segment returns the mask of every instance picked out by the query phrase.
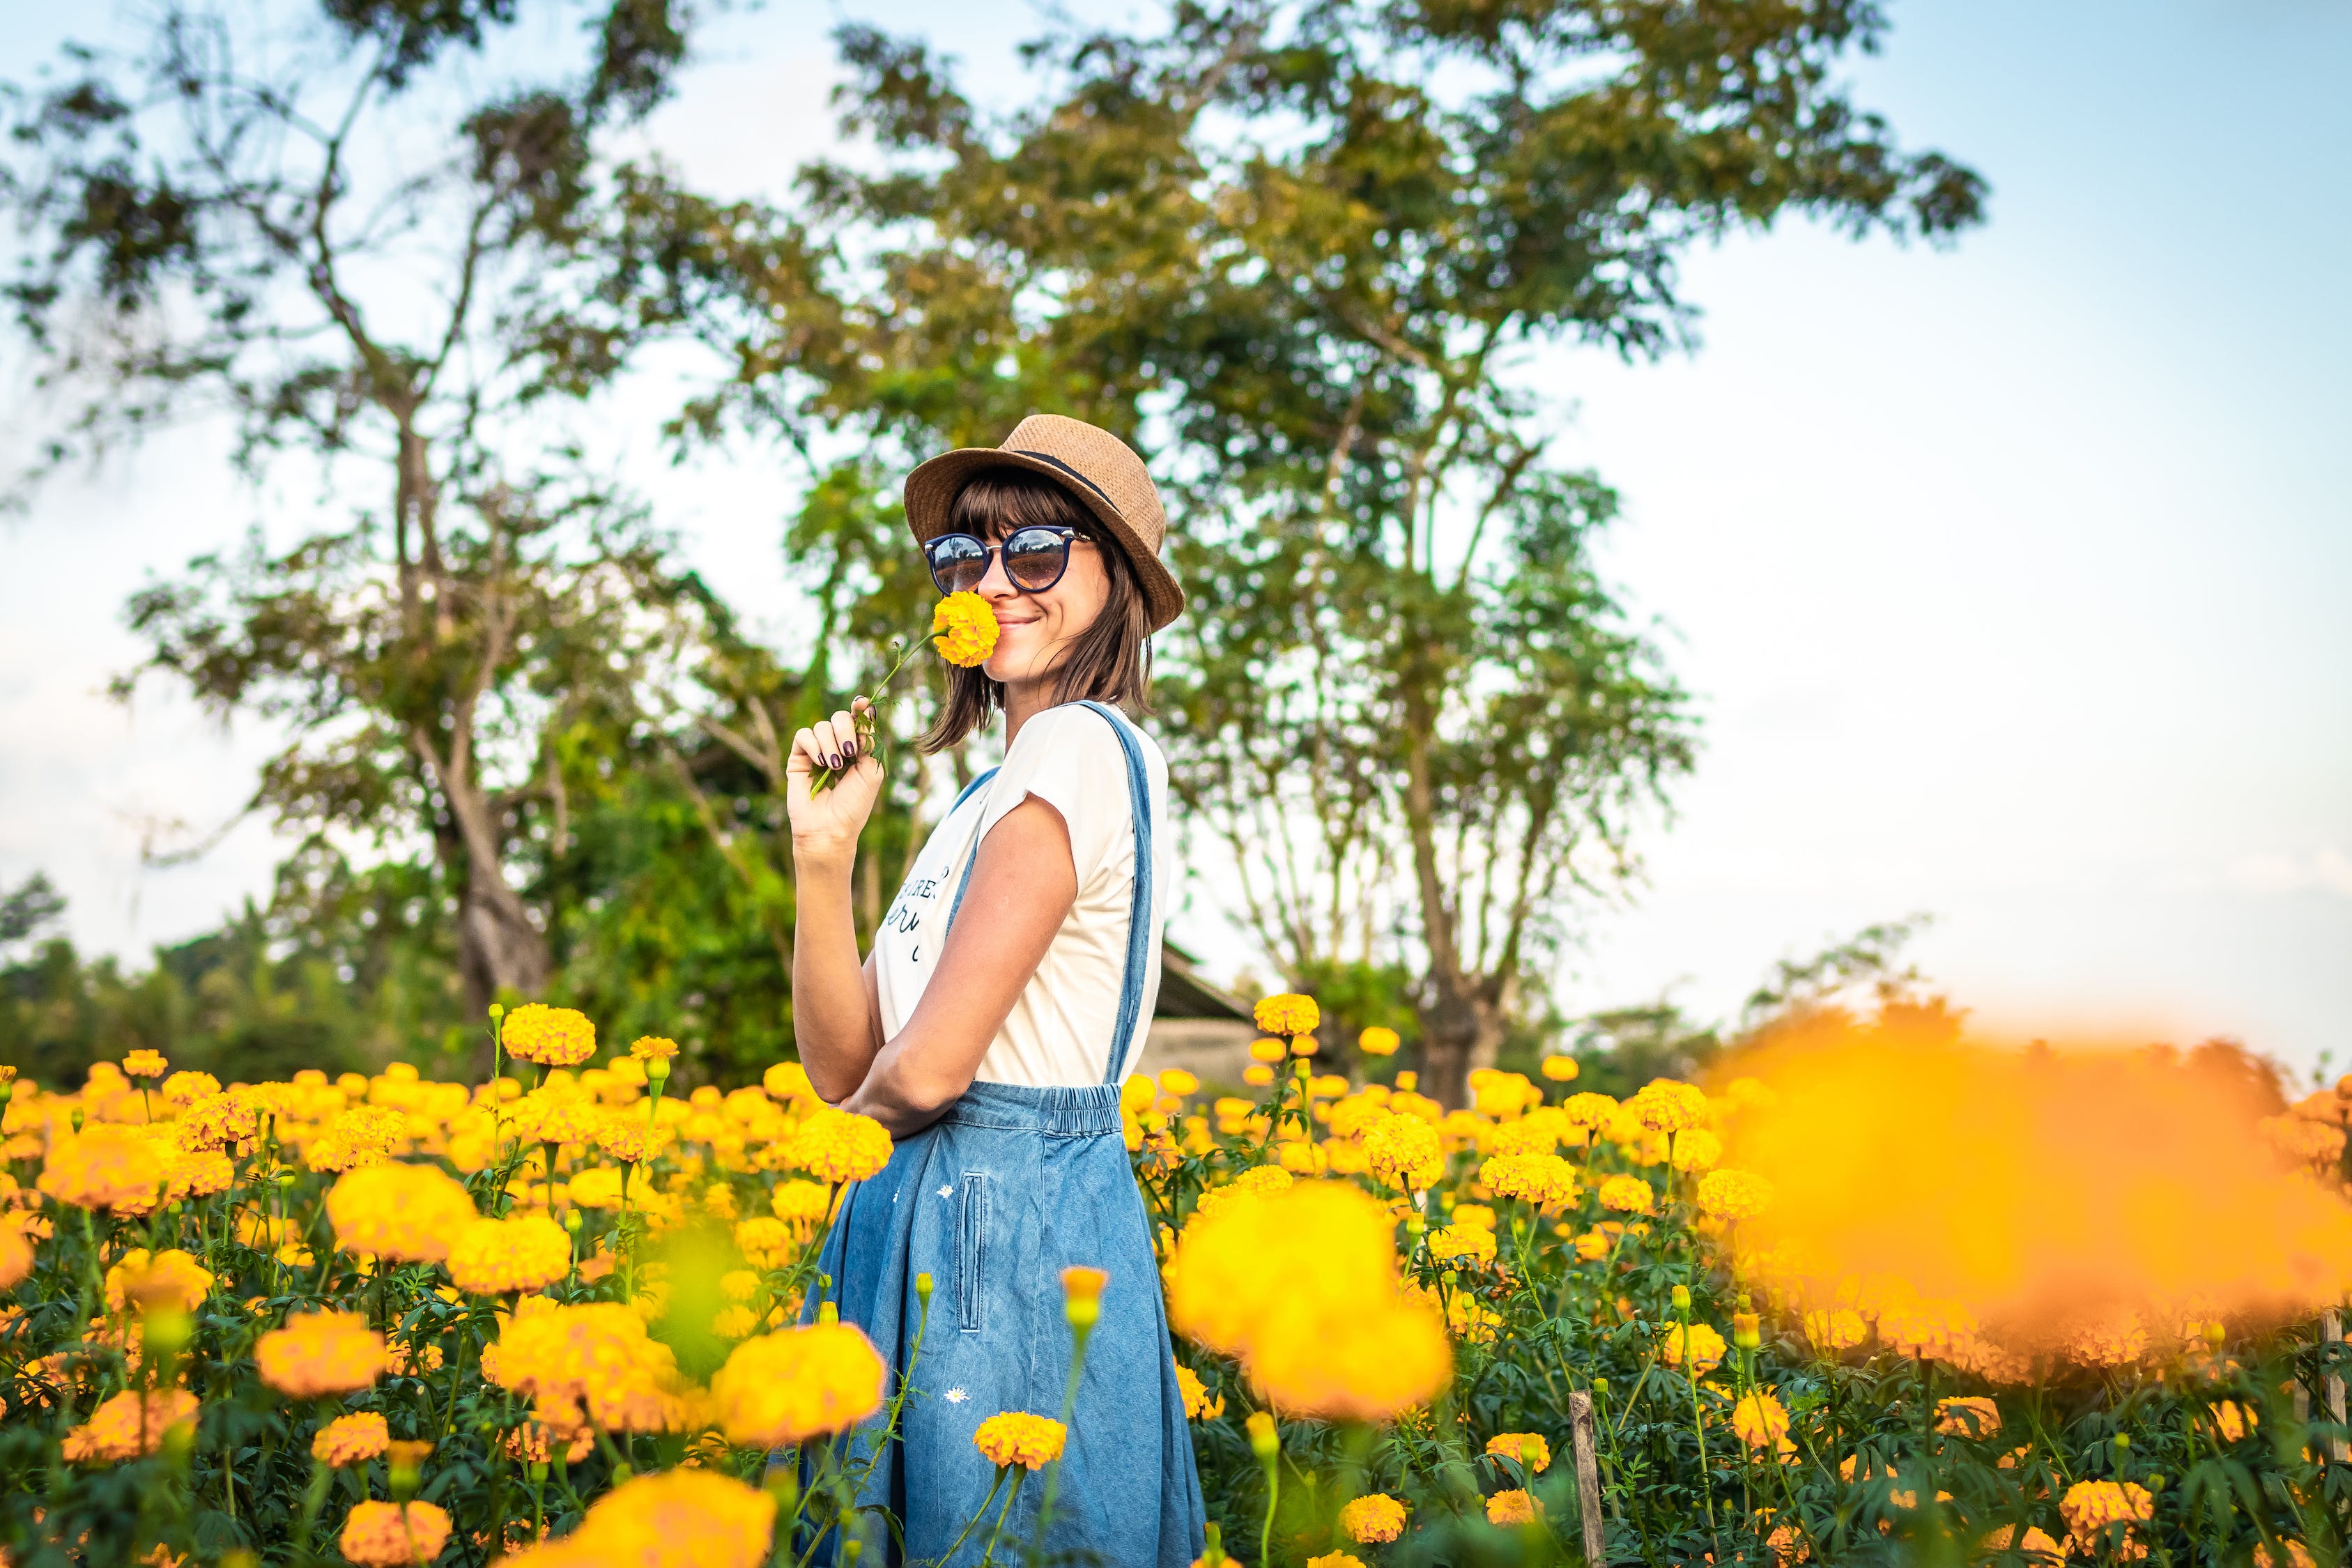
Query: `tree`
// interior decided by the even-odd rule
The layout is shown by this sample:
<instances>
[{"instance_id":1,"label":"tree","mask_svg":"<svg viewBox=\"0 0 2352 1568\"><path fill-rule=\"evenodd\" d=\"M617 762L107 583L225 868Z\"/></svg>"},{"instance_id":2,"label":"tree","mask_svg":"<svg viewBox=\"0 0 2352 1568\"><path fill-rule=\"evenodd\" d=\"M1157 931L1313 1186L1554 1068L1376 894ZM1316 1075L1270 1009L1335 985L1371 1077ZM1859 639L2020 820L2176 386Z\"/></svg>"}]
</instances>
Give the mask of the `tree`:
<instances>
[{"instance_id":1,"label":"tree","mask_svg":"<svg viewBox=\"0 0 2352 1568\"><path fill-rule=\"evenodd\" d=\"M1171 497L1180 574L1196 594L1160 690L1187 820L1223 844L1243 870L1238 910L1294 981L1379 993L1382 975L1405 975L1433 1089L1458 1103L1469 1068L1491 1058L1566 931L1573 895L1607 889L1633 872L1631 830L1693 760L1688 702L1591 563L1589 543L1616 509L1604 484L1557 462L1528 353L1563 339L1649 358L1687 344L1695 312L1676 289L1676 259L1692 243L1797 211L1849 230L1946 239L1980 217L1982 183L1939 154L1901 153L1880 120L1855 110L1832 74L1845 54L1874 45L1885 21L1867 0L1555 2L1505 6L1187 4L1156 34L1068 33L1031 48L1049 81L1036 100L999 120L978 112L921 47L845 29L845 125L879 145L879 172L819 165L803 177L813 224L856 263L829 272L849 349L822 364L782 361L748 311L729 345L742 371L701 412L853 434L896 464L941 444L989 440L1031 409L1090 417L1147 445ZM781 287L754 268L742 281L749 300Z\"/></svg>"},{"instance_id":2,"label":"tree","mask_svg":"<svg viewBox=\"0 0 2352 1568\"><path fill-rule=\"evenodd\" d=\"M561 409L606 386L686 309L690 264L668 267L662 298L632 291L633 202L662 172L614 161L605 147L666 93L687 42L669 0L614 0L585 14L590 42L576 68L510 69L496 50L519 16L513 0L325 0L312 19L283 33L249 28L216 12L166 7L135 56L68 50L69 80L45 92L15 91L16 155L0 193L32 243L8 296L63 415L47 437L46 466L140 437L167 416L223 413L236 425L239 460L257 476L305 458L323 482L375 490L383 502L302 530L291 545L199 557L184 577L140 595L131 616L153 650L147 668L184 678L207 704L278 719L291 737L254 798L287 825L359 835L383 847L425 843L455 902L456 957L472 1008L504 991L538 994L554 973L548 910L526 890L537 862L565 853L572 774L610 763L576 742L630 731L644 690L676 678L698 608L668 563L664 540L565 447ZM499 86L468 93L482 66Z\"/></svg>"}]
</instances>

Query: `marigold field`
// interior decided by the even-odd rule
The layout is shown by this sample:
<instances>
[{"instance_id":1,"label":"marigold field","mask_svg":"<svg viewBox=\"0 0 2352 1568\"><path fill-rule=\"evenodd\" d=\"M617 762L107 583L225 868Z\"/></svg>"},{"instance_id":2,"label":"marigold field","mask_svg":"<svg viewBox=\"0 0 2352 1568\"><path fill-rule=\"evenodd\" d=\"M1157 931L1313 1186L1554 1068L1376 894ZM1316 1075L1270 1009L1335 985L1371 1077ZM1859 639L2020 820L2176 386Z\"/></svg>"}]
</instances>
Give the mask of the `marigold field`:
<instances>
[{"instance_id":1,"label":"marigold field","mask_svg":"<svg viewBox=\"0 0 2352 1568\"><path fill-rule=\"evenodd\" d=\"M1127 1083L1126 1136L1153 1222L1219 1561L1323 1567L1586 1561L1672 1564L2139 1563L2270 1568L2338 1561L2351 1494L2336 1310L2352 1286L2352 1217L2341 1180L2348 1099L2325 1090L2284 1111L2197 1058L1968 1047L1898 1016L1816 1018L1738 1056L1719 1083L1653 1082L1624 1101L1577 1089L1575 1061L1473 1076L1474 1107L1446 1111L1412 1082L1362 1083L1396 1037L1318 1044L1310 998L1263 1002L1249 1098L1211 1094L1181 1071ZM478 1085L426 1081L413 1068L228 1087L139 1051L72 1089L8 1075L0 1221L0 1539L8 1563L749 1564L887 1558L892 1521L851 1508L869 1443L928 1389L920 1355L896 1370L832 1310L814 1261L843 1190L888 1160L884 1130L822 1104L792 1063L752 1085L669 1093L670 1041L604 1047L580 1014L532 1005L494 1019L495 1071ZM982 1412L970 1461L1006 1501L973 1519L954 1561L1036 1563L1065 1441L1090 1417L1083 1398L1055 1411ZM1072 1342L1082 1351L1105 1279L1082 1268L1065 1276Z\"/></svg>"}]
</instances>

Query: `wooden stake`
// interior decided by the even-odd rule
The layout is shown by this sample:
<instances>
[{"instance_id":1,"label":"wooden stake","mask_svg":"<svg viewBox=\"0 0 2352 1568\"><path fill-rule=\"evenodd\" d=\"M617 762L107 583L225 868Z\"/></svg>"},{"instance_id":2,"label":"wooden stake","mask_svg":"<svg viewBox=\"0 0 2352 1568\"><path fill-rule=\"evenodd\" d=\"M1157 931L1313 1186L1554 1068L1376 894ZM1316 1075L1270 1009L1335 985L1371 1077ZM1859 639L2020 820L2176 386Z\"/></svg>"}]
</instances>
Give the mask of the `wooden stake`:
<instances>
[{"instance_id":1,"label":"wooden stake","mask_svg":"<svg viewBox=\"0 0 2352 1568\"><path fill-rule=\"evenodd\" d=\"M1583 1548L1588 1568L1605 1568L1608 1562L1595 1449L1596 1429L1591 1395L1586 1391L1573 1391L1569 1395L1571 1443L1577 1479Z\"/></svg>"},{"instance_id":2,"label":"wooden stake","mask_svg":"<svg viewBox=\"0 0 2352 1568\"><path fill-rule=\"evenodd\" d=\"M2347 1399L2345 1380L2331 1371L2324 1379L2324 1393L2332 1421L2341 1426L2346 1421ZM2341 1342L2344 1336L2338 1310L2331 1308L2323 1314L2321 1331L2323 1345ZM2332 1458L2337 1462L2352 1462L2352 1444L2339 1438L2331 1444Z\"/></svg>"}]
</instances>

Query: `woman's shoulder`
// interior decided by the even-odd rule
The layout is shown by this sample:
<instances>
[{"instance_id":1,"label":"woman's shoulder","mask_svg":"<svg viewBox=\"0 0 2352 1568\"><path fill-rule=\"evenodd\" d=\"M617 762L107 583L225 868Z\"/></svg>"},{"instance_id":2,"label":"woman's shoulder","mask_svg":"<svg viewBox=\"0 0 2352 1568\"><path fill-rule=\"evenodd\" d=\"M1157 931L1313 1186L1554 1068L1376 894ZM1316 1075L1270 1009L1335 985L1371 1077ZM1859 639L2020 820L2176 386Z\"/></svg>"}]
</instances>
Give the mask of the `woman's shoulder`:
<instances>
[{"instance_id":1,"label":"woman's shoulder","mask_svg":"<svg viewBox=\"0 0 2352 1568\"><path fill-rule=\"evenodd\" d=\"M1109 715L1083 702L1071 702L1046 709L1029 719L1007 752L1006 764L1051 752L1073 752L1123 763L1126 750L1121 732L1137 742L1147 763L1165 766L1161 751L1147 731L1113 708Z\"/></svg>"}]
</instances>

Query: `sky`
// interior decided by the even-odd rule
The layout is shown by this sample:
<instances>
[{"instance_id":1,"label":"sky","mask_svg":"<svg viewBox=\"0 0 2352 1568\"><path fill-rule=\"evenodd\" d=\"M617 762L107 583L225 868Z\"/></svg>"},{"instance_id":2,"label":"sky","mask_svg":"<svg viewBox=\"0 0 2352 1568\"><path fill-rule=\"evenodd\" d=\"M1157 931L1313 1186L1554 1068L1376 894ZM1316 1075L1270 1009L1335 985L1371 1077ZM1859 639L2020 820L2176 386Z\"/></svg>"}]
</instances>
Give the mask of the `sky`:
<instances>
[{"instance_id":1,"label":"sky","mask_svg":"<svg viewBox=\"0 0 2352 1568\"><path fill-rule=\"evenodd\" d=\"M1989 177L1991 221L1948 250L1846 240L1798 222L1693 254L1683 282L1703 314L1696 353L1631 366L1591 350L1547 350L1526 371L1560 410L1559 451L1617 486L1625 506L1602 564L1658 629L1705 721L1701 764L1643 845L1644 879L1624 901L1586 910L1555 984L1570 1010L1671 998L1702 1019L1728 1018L1769 966L1891 917L1932 915L1910 956L1991 1033L2108 1039L2235 1037L2301 1068L2352 1057L2352 319L2342 285L2352 244L2352 6L2330 0L1893 0L1885 50L1852 68L1858 96L1912 145L1941 148ZM280 846L248 819L189 864L143 865L142 847L185 847L235 819L271 738L258 723L219 724L152 683L126 707L104 692L139 651L121 622L126 595L283 503L227 479L221 432L196 426L55 485L0 537L0 881L45 869L68 895L75 940L134 960L263 892ZM1018 89L1012 8L874 3L730 11L650 137L706 187L770 192L829 140L830 25L849 16L933 38L983 100ZM779 629L791 616L778 547L785 466L758 452L669 470L636 426L612 435L643 458L652 502L714 582ZM1201 878L1172 932L1228 977L1251 963ZM0 47L0 76L21 77L53 39L24 27ZM22 365L0 358L0 399L22 396Z\"/></svg>"}]
</instances>

